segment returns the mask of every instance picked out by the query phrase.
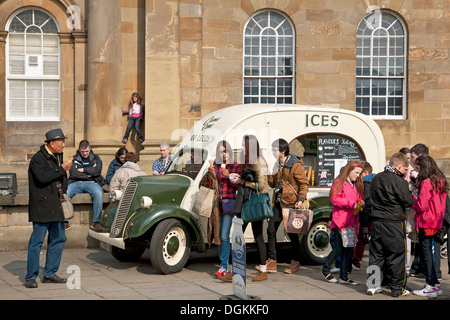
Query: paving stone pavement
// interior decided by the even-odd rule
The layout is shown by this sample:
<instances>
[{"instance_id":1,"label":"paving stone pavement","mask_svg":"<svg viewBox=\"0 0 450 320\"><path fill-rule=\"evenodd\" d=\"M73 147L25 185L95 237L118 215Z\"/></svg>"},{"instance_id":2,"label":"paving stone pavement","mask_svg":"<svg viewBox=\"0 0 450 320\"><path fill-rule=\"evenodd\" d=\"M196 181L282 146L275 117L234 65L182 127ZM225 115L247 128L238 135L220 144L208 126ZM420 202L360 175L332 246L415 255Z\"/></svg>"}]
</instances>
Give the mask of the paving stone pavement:
<instances>
[{"instance_id":1,"label":"paving stone pavement","mask_svg":"<svg viewBox=\"0 0 450 320\"><path fill-rule=\"evenodd\" d=\"M66 284L42 284L42 271L38 280L38 289L28 289L23 286L26 269L27 251L11 252L0 252L0 300L163 300L216 301L233 294L232 285L214 278L213 273L218 270L217 252L213 251L205 254L193 253L189 263L181 272L170 275L161 275L156 273L151 266L148 249L137 262L119 262L109 252L98 249L65 249L58 275L62 277L69 277L70 281ZM314 265L302 265L299 273L289 275L282 272L288 263L278 263L278 273L269 275L269 280L255 283L250 280L257 272L255 268L257 255L250 252L247 259L247 295L265 300L359 300L369 301L378 300L428 300L414 295L398 298L391 298L389 289L383 289L383 293L371 297L366 294L366 273L368 257L364 257L361 270L352 272L350 278L361 283L356 286L329 283L324 280L320 271L322 266ZM441 260L443 279L440 283L444 294L432 300L446 300L450 298L450 277L446 260ZM413 289L422 288L425 279L410 278L407 285ZM41 271L45 263L45 250L41 254Z\"/></svg>"}]
</instances>

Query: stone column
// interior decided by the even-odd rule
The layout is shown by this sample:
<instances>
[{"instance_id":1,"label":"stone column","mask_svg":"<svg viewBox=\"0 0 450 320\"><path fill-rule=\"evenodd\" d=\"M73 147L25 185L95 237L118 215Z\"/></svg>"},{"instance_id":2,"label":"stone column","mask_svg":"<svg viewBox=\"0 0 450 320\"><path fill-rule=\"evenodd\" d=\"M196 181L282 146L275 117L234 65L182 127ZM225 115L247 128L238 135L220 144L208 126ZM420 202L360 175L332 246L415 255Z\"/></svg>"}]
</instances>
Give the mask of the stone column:
<instances>
[{"instance_id":1,"label":"stone column","mask_svg":"<svg viewBox=\"0 0 450 320\"><path fill-rule=\"evenodd\" d=\"M145 69L146 83L145 90L146 96L145 129L146 143L150 143L151 141L166 142L170 143L172 132L180 126L180 82L179 37L178 30L179 26L178 13L178 1L154 1L146 0L146 36Z\"/></svg>"},{"instance_id":2,"label":"stone column","mask_svg":"<svg viewBox=\"0 0 450 320\"><path fill-rule=\"evenodd\" d=\"M80 140L84 139L85 133L86 103L87 77L86 72L86 53L87 33L80 31L74 32L71 33L74 39L74 84L75 88L74 105L74 145L77 147Z\"/></svg>"},{"instance_id":3,"label":"stone column","mask_svg":"<svg viewBox=\"0 0 450 320\"><path fill-rule=\"evenodd\" d=\"M86 137L93 146L105 146L117 144L122 138L123 133L121 127L122 111L122 99L121 95L122 89L121 77L122 57L121 32L121 19L120 0L87 0L88 8L88 68L86 120Z\"/></svg>"},{"instance_id":4,"label":"stone column","mask_svg":"<svg viewBox=\"0 0 450 320\"><path fill-rule=\"evenodd\" d=\"M6 59L5 44L8 33L7 31L0 31L0 97L4 97L0 102L0 121L2 124L5 122L6 116L6 102L5 98L6 92L6 67L5 63ZM0 129L0 146L5 146L5 127L6 126L2 125ZM0 148L0 161L2 158L2 153Z\"/></svg>"}]
</instances>

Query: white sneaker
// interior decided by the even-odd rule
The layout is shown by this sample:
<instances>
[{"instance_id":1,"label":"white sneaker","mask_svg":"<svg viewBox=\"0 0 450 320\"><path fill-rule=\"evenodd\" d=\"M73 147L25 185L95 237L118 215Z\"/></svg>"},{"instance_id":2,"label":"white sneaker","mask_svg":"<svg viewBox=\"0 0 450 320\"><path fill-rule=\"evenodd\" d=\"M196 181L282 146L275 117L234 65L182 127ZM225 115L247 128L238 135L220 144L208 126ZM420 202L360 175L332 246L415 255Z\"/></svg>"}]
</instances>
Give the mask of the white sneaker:
<instances>
[{"instance_id":1,"label":"white sneaker","mask_svg":"<svg viewBox=\"0 0 450 320\"><path fill-rule=\"evenodd\" d=\"M415 295L427 297L437 297L437 293L434 289L434 287L432 287L427 284L421 289L419 290L414 290L413 292Z\"/></svg>"},{"instance_id":2,"label":"white sneaker","mask_svg":"<svg viewBox=\"0 0 450 320\"><path fill-rule=\"evenodd\" d=\"M404 289L401 295L402 296L409 296L411 293L409 290L405 289Z\"/></svg>"},{"instance_id":3,"label":"white sneaker","mask_svg":"<svg viewBox=\"0 0 450 320\"><path fill-rule=\"evenodd\" d=\"M352 264L352 270L357 271L359 271L361 269Z\"/></svg>"},{"instance_id":4,"label":"white sneaker","mask_svg":"<svg viewBox=\"0 0 450 320\"><path fill-rule=\"evenodd\" d=\"M433 289L436 293L438 296L439 296L443 294L440 284L438 284L434 286Z\"/></svg>"},{"instance_id":5,"label":"white sneaker","mask_svg":"<svg viewBox=\"0 0 450 320\"><path fill-rule=\"evenodd\" d=\"M335 267L329 271L331 272L329 273L336 273L340 272L340 268Z\"/></svg>"},{"instance_id":6,"label":"white sneaker","mask_svg":"<svg viewBox=\"0 0 450 320\"><path fill-rule=\"evenodd\" d=\"M380 287L376 287L374 288L368 288L367 290L367 294L370 295L374 295L378 293L381 293L382 292L382 288Z\"/></svg>"}]
</instances>

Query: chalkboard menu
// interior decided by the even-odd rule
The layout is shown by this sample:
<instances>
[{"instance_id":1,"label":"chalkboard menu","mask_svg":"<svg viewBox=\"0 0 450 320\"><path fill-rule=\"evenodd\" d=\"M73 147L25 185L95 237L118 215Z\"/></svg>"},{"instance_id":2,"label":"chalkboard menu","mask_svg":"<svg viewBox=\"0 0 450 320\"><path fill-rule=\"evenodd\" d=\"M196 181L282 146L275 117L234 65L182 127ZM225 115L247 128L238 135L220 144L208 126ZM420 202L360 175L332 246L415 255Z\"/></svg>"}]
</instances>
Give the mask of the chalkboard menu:
<instances>
[{"instance_id":1,"label":"chalkboard menu","mask_svg":"<svg viewBox=\"0 0 450 320\"><path fill-rule=\"evenodd\" d=\"M340 172L340 169L346 165L349 160L356 160L360 161L364 160L362 153L356 143L349 138L333 134L317 135L317 161L318 165L317 180L319 186L331 186L334 180Z\"/></svg>"}]
</instances>

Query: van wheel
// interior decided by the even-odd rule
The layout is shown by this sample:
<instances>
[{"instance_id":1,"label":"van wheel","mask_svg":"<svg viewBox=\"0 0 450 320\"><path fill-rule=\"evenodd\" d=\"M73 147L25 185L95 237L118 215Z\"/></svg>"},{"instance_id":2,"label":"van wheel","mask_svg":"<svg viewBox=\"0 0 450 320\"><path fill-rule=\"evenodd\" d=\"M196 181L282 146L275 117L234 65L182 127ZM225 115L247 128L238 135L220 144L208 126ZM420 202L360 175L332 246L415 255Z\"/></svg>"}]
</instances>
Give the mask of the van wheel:
<instances>
[{"instance_id":1,"label":"van wheel","mask_svg":"<svg viewBox=\"0 0 450 320\"><path fill-rule=\"evenodd\" d=\"M190 234L184 224L178 220L174 219L168 219L159 223L156 228L151 239L150 248L150 257L152 265L157 272L163 274L168 274L180 272L187 262L190 255L190 249L191 245Z\"/></svg>"},{"instance_id":2,"label":"van wheel","mask_svg":"<svg viewBox=\"0 0 450 320\"><path fill-rule=\"evenodd\" d=\"M134 261L139 259L147 248L143 245L142 245L135 243L127 243L125 249L123 249L113 246L111 248L111 253L113 257L122 262Z\"/></svg>"},{"instance_id":3,"label":"van wheel","mask_svg":"<svg viewBox=\"0 0 450 320\"><path fill-rule=\"evenodd\" d=\"M301 253L302 257L307 263L316 264L321 264L325 263L327 257L332 250L330 242L330 237L331 231L326 220L318 220L312 224L308 233L302 237L301 244L302 248Z\"/></svg>"}]
</instances>

